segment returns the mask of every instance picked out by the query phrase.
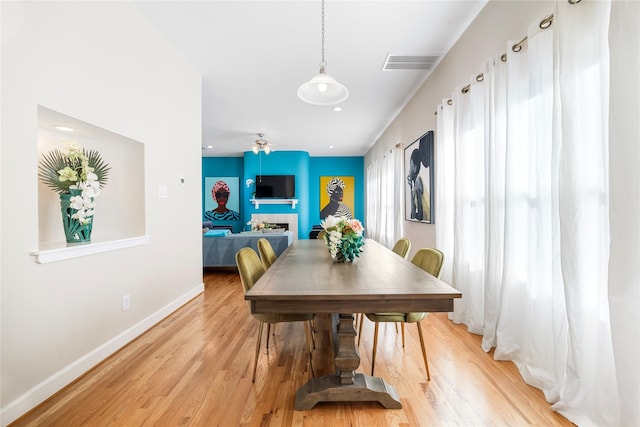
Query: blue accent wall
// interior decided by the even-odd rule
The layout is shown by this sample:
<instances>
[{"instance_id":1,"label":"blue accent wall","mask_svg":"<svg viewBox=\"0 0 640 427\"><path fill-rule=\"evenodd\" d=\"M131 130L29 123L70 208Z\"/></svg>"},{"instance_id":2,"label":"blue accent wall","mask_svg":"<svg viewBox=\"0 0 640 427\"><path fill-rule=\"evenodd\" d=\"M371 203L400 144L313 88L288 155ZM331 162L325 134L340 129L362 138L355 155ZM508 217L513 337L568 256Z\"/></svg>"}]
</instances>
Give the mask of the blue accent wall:
<instances>
[{"instance_id":1,"label":"blue accent wall","mask_svg":"<svg viewBox=\"0 0 640 427\"><path fill-rule=\"evenodd\" d=\"M250 219L252 213L298 213L298 239L307 239L312 226L320 223L320 176L353 176L355 183L355 209L354 216L365 223L364 192L364 157L310 157L306 151L276 151L267 156L263 153L256 155L249 151L242 157L202 157L202 169L203 207L205 197L211 197L205 190L204 182L206 176L236 176L240 178L240 193L241 221L230 221L235 233L248 229L247 223ZM254 188L247 188L245 184L247 179L255 179L260 173L267 175L296 175L296 197L299 201L294 210L289 204L261 205L257 211L250 201Z\"/></svg>"},{"instance_id":2,"label":"blue accent wall","mask_svg":"<svg viewBox=\"0 0 640 427\"><path fill-rule=\"evenodd\" d=\"M308 191L309 183L309 156L307 152L299 151L277 151L267 155L261 152L257 155L250 151L244 154L244 174L242 182L250 178L255 180L257 175L295 175L295 197L299 202L294 209L289 205L260 205L258 210L250 201L252 189L247 189L247 195L243 202L243 215L246 219L245 223L249 221L252 213L268 214L273 213L298 213L298 238L305 238L308 234L310 228L309 223Z\"/></svg>"}]
</instances>

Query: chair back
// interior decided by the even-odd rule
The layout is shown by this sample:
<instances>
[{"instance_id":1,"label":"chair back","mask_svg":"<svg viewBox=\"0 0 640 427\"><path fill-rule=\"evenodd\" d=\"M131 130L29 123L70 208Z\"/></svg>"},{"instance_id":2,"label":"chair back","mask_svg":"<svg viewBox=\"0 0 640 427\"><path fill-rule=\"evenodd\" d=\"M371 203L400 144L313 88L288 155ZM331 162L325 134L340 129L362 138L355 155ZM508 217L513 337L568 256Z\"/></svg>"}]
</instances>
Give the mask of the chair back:
<instances>
[{"instance_id":1,"label":"chair back","mask_svg":"<svg viewBox=\"0 0 640 427\"><path fill-rule=\"evenodd\" d=\"M252 248L246 247L239 250L236 254L236 263L239 273L245 294L250 290L257 281L264 273L265 269L256 252ZM246 301L249 308L250 310L250 301Z\"/></svg>"},{"instance_id":2,"label":"chair back","mask_svg":"<svg viewBox=\"0 0 640 427\"><path fill-rule=\"evenodd\" d=\"M406 259L408 254L411 247L411 243L409 239L405 238L402 238L397 241L392 249L393 252Z\"/></svg>"},{"instance_id":3,"label":"chair back","mask_svg":"<svg viewBox=\"0 0 640 427\"><path fill-rule=\"evenodd\" d=\"M264 238L260 238L257 243L261 261L266 271L276 260L277 256L273 248L268 239Z\"/></svg>"},{"instance_id":4,"label":"chair back","mask_svg":"<svg viewBox=\"0 0 640 427\"><path fill-rule=\"evenodd\" d=\"M433 248L423 248L418 250L410 262L427 272L438 278L440 277L441 272L444 260L444 254L440 250Z\"/></svg>"}]
</instances>

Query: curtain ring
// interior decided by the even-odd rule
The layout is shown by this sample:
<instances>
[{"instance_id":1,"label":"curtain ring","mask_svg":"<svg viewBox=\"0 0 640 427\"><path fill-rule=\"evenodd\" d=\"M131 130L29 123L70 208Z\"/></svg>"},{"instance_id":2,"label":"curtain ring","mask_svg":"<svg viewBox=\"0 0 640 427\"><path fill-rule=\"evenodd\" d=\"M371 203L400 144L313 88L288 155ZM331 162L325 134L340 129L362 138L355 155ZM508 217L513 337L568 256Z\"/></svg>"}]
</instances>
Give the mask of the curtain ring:
<instances>
[{"instance_id":1,"label":"curtain ring","mask_svg":"<svg viewBox=\"0 0 640 427\"><path fill-rule=\"evenodd\" d=\"M568 0L568 3L573 5L576 4L577 4L581 2L581 0Z\"/></svg>"},{"instance_id":2,"label":"curtain ring","mask_svg":"<svg viewBox=\"0 0 640 427\"><path fill-rule=\"evenodd\" d=\"M468 93L470 89L470 85L466 85L466 86L462 88L461 92L464 94Z\"/></svg>"},{"instance_id":3,"label":"curtain ring","mask_svg":"<svg viewBox=\"0 0 640 427\"><path fill-rule=\"evenodd\" d=\"M505 53L500 56L500 60L503 62L507 62L507 54Z\"/></svg>"},{"instance_id":4,"label":"curtain ring","mask_svg":"<svg viewBox=\"0 0 640 427\"><path fill-rule=\"evenodd\" d=\"M550 27L553 21L553 14L543 19L539 24L539 28L542 29L546 29Z\"/></svg>"},{"instance_id":5,"label":"curtain ring","mask_svg":"<svg viewBox=\"0 0 640 427\"><path fill-rule=\"evenodd\" d=\"M452 105L453 104L452 99L448 99L447 102L448 105Z\"/></svg>"},{"instance_id":6,"label":"curtain ring","mask_svg":"<svg viewBox=\"0 0 640 427\"><path fill-rule=\"evenodd\" d=\"M523 44L527 41L528 37L526 35L522 40L517 43L513 45L512 50L517 53L521 51Z\"/></svg>"},{"instance_id":7,"label":"curtain ring","mask_svg":"<svg viewBox=\"0 0 640 427\"><path fill-rule=\"evenodd\" d=\"M476 81L481 82L484 80L484 76L483 73L481 73L476 76Z\"/></svg>"}]
</instances>

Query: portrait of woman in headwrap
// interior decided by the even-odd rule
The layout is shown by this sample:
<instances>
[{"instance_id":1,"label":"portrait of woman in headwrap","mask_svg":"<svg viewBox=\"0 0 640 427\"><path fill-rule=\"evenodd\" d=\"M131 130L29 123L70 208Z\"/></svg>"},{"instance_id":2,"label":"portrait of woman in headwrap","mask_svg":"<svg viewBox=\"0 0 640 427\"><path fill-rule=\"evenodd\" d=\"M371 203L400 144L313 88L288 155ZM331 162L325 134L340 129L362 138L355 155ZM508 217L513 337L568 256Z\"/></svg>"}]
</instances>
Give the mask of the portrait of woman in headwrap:
<instances>
[{"instance_id":1,"label":"portrait of woman in headwrap","mask_svg":"<svg viewBox=\"0 0 640 427\"><path fill-rule=\"evenodd\" d=\"M227 206L231 193L229 185L224 180L217 180L213 186L211 192L212 199L217 203L217 207L214 209L205 211L205 219L219 221L230 221L239 220L240 218L239 212L229 209Z\"/></svg>"},{"instance_id":2,"label":"portrait of woman in headwrap","mask_svg":"<svg viewBox=\"0 0 640 427\"><path fill-rule=\"evenodd\" d=\"M345 182L340 177L332 177L326 185L326 191L330 201L321 209L320 218L323 219L330 215L337 216L343 216L352 219L353 215L349 206L343 202L345 188L346 186Z\"/></svg>"}]
</instances>

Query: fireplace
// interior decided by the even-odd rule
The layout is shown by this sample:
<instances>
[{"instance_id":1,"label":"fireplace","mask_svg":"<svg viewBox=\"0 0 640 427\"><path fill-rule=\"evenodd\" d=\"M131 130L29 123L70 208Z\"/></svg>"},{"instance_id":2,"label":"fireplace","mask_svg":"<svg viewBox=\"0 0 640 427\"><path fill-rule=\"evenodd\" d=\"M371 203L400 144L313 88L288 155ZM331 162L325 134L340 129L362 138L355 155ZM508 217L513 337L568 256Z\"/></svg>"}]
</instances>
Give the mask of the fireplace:
<instances>
[{"instance_id":1,"label":"fireplace","mask_svg":"<svg viewBox=\"0 0 640 427\"><path fill-rule=\"evenodd\" d=\"M284 228L292 232L294 241L298 239L298 214L251 214L251 220L262 221L273 224L275 224L279 227Z\"/></svg>"}]
</instances>

